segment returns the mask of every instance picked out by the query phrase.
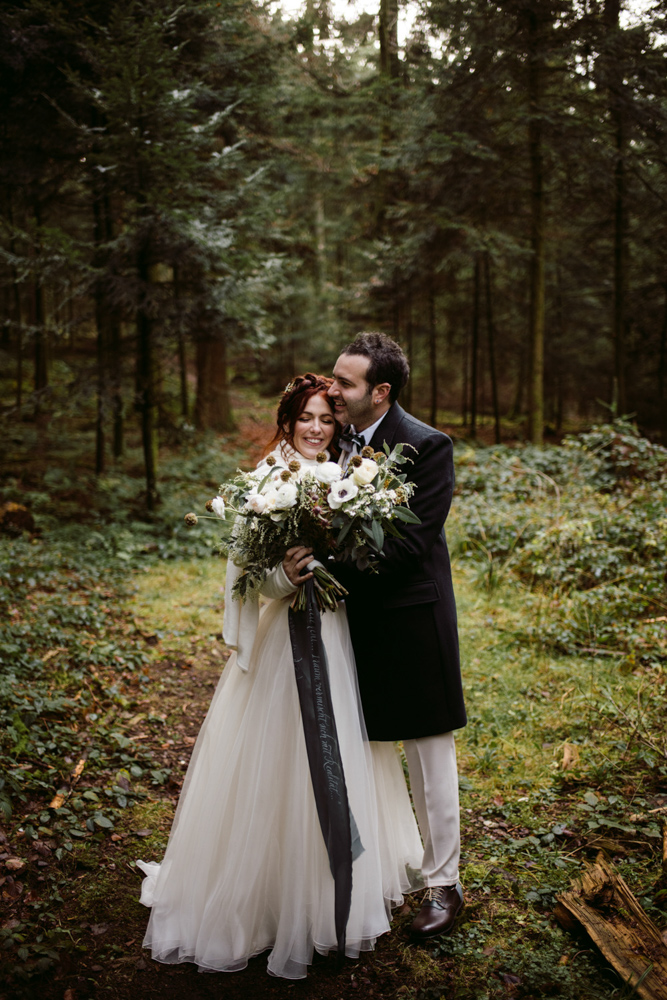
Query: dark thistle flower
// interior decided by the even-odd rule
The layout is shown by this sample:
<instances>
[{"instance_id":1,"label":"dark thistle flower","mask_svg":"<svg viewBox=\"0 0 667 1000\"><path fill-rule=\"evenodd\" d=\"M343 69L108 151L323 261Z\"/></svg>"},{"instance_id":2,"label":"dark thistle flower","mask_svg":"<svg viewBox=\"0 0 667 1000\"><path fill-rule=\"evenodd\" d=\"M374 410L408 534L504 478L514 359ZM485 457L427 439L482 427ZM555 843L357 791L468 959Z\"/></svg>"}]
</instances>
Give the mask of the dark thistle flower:
<instances>
[{"instance_id":1,"label":"dark thistle flower","mask_svg":"<svg viewBox=\"0 0 667 1000\"><path fill-rule=\"evenodd\" d=\"M291 478L291 474L289 470L288 469L284 469L280 474L280 478L284 483L289 482Z\"/></svg>"},{"instance_id":2,"label":"dark thistle flower","mask_svg":"<svg viewBox=\"0 0 667 1000\"><path fill-rule=\"evenodd\" d=\"M266 459L266 464L271 467L272 467L277 464L276 463L276 459L273 455L269 455Z\"/></svg>"},{"instance_id":3,"label":"dark thistle flower","mask_svg":"<svg viewBox=\"0 0 667 1000\"><path fill-rule=\"evenodd\" d=\"M301 464L298 460L294 459L289 462L288 468L291 473L296 473L301 469Z\"/></svg>"},{"instance_id":4,"label":"dark thistle flower","mask_svg":"<svg viewBox=\"0 0 667 1000\"><path fill-rule=\"evenodd\" d=\"M349 464L351 467L355 468L359 467L362 463L362 457L359 455L355 455L350 459Z\"/></svg>"},{"instance_id":5,"label":"dark thistle flower","mask_svg":"<svg viewBox=\"0 0 667 1000\"><path fill-rule=\"evenodd\" d=\"M187 526L193 526L198 523L198 519L195 513L190 512L185 515L184 520Z\"/></svg>"},{"instance_id":6,"label":"dark thistle flower","mask_svg":"<svg viewBox=\"0 0 667 1000\"><path fill-rule=\"evenodd\" d=\"M205 508L209 513L213 513L213 502L212 500L208 500L205 505Z\"/></svg>"},{"instance_id":7,"label":"dark thistle flower","mask_svg":"<svg viewBox=\"0 0 667 1000\"><path fill-rule=\"evenodd\" d=\"M375 453L372 447L367 445L362 448L361 453L362 458L374 458Z\"/></svg>"},{"instance_id":8,"label":"dark thistle flower","mask_svg":"<svg viewBox=\"0 0 667 1000\"><path fill-rule=\"evenodd\" d=\"M325 452L322 451L317 453L316 458L317 462L319 463L323 463L327 461L327 456Z\"/></svg>"}]
</instances>

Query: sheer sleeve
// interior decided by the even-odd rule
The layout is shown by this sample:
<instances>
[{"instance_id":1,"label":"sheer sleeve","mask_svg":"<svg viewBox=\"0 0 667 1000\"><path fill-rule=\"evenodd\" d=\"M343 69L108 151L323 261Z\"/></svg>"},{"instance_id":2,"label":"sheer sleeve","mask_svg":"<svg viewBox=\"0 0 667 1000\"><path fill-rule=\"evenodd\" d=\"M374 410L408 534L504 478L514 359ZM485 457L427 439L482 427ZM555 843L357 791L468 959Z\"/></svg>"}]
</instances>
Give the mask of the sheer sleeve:
<instances>
[{"instance_id":1,"label":"sheer sleeve","mask_svg":"<svg viewBox=\"0 0 667 1000\"><path fill-rule=\"evenodd\" d=\"M279 600L295 592L297 588L288 578L282 563L270 571L260 589L263 596L273 599Z\"/></svg>"}]
</instances>

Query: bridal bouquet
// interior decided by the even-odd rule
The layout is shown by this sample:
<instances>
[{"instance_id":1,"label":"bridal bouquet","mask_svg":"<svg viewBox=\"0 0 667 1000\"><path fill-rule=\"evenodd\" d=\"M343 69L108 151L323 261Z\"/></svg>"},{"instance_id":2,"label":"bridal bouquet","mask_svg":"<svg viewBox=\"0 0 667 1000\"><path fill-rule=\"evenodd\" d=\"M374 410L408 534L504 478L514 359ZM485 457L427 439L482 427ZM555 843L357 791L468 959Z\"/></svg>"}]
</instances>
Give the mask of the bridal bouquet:
<instances>
[{"instance_id":1,"label":"bridal bouquet","mask_svg":"<svg viewBox=\"0 0 667 1000\"><path fill-rule=\"evenodd\" d=\"M243 571L234 585L233 595L242 600L257 592L270 570L282 562L287 549L296 545L309 546L323 563L329 558L354 561L359 568L374 570L374 561L381 553L386 535L401 537L396 523L419 523L419 518L406 506L415 489L399 468L409 459L402 454L403 444L398 444L393 451L375 452L368 446L351 459L345 472L323 452L318 455L316 464L302 464L296 456L283 468L272 454L256 470L238 475L220 487L220 495L207 503L207 509L218 517L235 516L235 524L229 546L229 556ZM319 608L333 608L346 591L322 565L313 569ZM298 610L305 606L305 593L300 587L291 605ZM187 514L185 523L196 523L197 515Z\"/></svg>"}]
</instances>

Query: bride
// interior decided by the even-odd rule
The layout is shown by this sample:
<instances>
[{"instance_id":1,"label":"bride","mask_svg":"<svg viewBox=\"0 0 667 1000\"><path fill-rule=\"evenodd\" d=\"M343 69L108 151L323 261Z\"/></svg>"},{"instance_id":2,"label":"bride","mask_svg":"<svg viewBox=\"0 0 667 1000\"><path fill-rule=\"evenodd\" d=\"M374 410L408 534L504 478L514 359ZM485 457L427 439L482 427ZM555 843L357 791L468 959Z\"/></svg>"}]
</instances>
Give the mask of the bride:
<instances>
[{"instance_id":1,"label":"bride","mask_svg":"<svg viewBox=\"0 0 667 1000\"><path fill-rule=\"evenodd\" d=\"M240 570L230 563L226 582L225 641L238 649L228 661L194 748L162 864L136 862L145 874L140 901L152 908L144 944L161 963L195 962L202 971L237 971L245 968L250 958L269 949L268 972L289 979L304 978L315 951L324 955L336 950L334 883L316 809L301 719L288 626L288 608L296 583L308 578L309 549L290 548L283 562L269 576L261 592L268 599L257 620L256 609L231 600L231 587ZM347 926L345 954L353 958L374 947L377 937L390 929L390 907L402 903L403 893L413 888L423 852L397 753L392 743L368 743L363 720L344 604L322 615L322 638L326 649L332 698L349 803L364 850L353 862L352 900ZM316 465L316 454L331 445L337 432L331 399L326 394L332 380L311 374L296 378L284 392L277 413L277 434L269 447L278 466L286 467L295 456L304 465ZM369 622L377 632L378 656L382 657L383 629Z\"/></svg>"}]
</instances>

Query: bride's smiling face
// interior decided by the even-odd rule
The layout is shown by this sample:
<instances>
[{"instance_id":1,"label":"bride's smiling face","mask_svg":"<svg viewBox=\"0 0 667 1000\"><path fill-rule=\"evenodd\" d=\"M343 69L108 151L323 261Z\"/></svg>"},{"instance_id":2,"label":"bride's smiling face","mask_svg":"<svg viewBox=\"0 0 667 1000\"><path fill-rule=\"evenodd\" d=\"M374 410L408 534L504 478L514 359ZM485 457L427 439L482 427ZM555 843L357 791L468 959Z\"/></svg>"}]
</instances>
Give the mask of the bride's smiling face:
<instances>
[{"instance_id":1,"label":"bride's smiling face","mask_svg":"<svg viewBox=\"0 0 667 1000\"><path fill-rule=\"evenodd\" d=\"M318 453L327 448L333 437L335 429L335 419L326 395L322 392L310 397L295 423L293 435L293 443L295 450L308 459L315 459Z\"/></svg>"}]
</instances>

